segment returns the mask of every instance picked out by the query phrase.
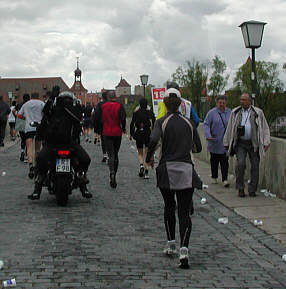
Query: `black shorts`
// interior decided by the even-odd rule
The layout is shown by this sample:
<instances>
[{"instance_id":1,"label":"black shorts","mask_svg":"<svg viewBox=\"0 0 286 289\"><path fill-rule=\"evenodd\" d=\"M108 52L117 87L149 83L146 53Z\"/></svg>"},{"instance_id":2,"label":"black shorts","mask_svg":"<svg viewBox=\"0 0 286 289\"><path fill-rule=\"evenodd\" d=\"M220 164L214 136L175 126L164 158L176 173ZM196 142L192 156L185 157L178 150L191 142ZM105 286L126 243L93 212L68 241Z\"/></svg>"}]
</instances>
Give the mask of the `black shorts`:
<instances>
[{"instance_id":1,"label":"black shorts","mask_svg":"<svg viewBox=\"0 0 286 289\"><path fill-rule=\"evenodd\" d=\"M146 146L144 147L147 147L149 143L150 138L149 136L145 136L143 137L137 137L136 140L136 145L137 149L143 149L144 145Z\"/></svg>"},{"instance_id":2,"label":"black shorts","mask_svg":"<svg viewBox=\"0 0 286 289\"><path fill-rule=\"evenodd\" d=\"M83 127L86 128L93 128L92 120L90 119L84 119Z\"/></svg>"},{"instance_id":3,"label":"black shorts","mask_svg":"<svg viewBox=\"0 0 286 289\"><path fill-rule=\"evenodd\" d=\"M9 122L9 125L11 129L15 128L15 122Z\"/></svg>"},{"instance_id":4,"label":"black shorts","mask_svg":"<svg viewBox=\"0 0 286 289\"><path fill-rule=\"evenodd\" d=\"M26 132L25 135L25 139L34 139L34 137L36 141L40 141L40 139L38 135L37 136L36 131L32 131L30 132Z\"/></svg>"}]
</instances>

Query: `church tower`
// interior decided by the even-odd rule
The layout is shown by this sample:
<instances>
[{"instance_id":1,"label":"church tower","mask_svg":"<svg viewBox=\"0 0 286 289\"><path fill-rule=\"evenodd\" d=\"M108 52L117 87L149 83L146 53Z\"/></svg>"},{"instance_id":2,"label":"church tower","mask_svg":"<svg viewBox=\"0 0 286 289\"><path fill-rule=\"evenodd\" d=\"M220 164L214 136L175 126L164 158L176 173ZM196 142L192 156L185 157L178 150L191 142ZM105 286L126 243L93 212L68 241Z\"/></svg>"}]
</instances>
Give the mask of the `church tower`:
<instances>
[{"instance_id":1,"label":"church tower","mask_svg":"<svg viewBox=\"0 0 286 289\"><path fill-rule=\"evenodd\" d=\"M70 90L71 90L78 99L80 99L82 104L86 105L87 99L87 94L88 90L84 88L81 81L82 73L82 72L79 68L79 57L77 57L77 67L74 72L74 77L75 75L74 82L74 83Z\"/></svg>"}]
</instances>

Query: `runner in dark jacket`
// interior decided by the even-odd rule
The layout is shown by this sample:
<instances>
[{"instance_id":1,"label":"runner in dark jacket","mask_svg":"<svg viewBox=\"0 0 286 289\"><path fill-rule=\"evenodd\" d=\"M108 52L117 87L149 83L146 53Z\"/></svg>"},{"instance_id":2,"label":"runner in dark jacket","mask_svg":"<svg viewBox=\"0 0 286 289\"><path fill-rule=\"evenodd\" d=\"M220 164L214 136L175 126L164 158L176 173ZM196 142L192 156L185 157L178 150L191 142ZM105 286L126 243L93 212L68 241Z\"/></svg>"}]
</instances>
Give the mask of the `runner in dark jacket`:
<instances>
[{"instance_id":1,"label":"runner in dark jacket","mask_svg":"<svg viewBox=\"0 0 286 289\"><path fill-rule=\"evenodd\" d=\"M151 132L153 128L155 122L155 118L154 114L151 110L147 109L147 100L143 98L139 101L140 106L134 111L130 125L130 140L135 139L138 152L138 157L140 165L139 174L140 178L144 176L145 179L149 179L148 170L145 165L145 160L148 146Z\"/></svg>"},{"instance_id":2,"label":"runner in dark jacket","mask_svg":"<svg viewBox=\"0 0 286 289\"><path fill-rule=\"evenodd\" d=\"M108 101L102 104L96 116L96 122L97 126L102 127L102 133L105 143L108 156L108 162L110 173L110 186L115 189L117 185L116 180L116 175L118 168L119 162L118 153L121 145L122 133L126 133L126 113L124 107L120 103L116 102L116 97L114 91L108 91L107 94Z\"/></svg>"},{"instance_id":3,"label":"runner in dark jacket","mask_svg":"<svg viewBox=\"0 0 286 289\"><path fill-rule=\"evenodd\" d=\"M156 121L155 125L150 137L150 142L148 147L148 151L146 159L146 163L153 167L153 156L157 145L162 139L162 150L160 162L156 170L157 176L157 184L163 197L165 205L164 215L164 219L168 242L165 253L169 255L175 253L175 231L176 219L175 214L176 206L175 195L176 195L178 211L180 235L180 268L188 268L188 250L189 240L192 229L192 222L189 214L194 190L193 173L194 169L190 151L200 152L202 148L199 136L195 126L191 120L182 116L178 111L181 101L179 97L179 91L173 88L166 91L166 96L164 100L167 110L167 115Z\"/></svg>"}]
</instances>

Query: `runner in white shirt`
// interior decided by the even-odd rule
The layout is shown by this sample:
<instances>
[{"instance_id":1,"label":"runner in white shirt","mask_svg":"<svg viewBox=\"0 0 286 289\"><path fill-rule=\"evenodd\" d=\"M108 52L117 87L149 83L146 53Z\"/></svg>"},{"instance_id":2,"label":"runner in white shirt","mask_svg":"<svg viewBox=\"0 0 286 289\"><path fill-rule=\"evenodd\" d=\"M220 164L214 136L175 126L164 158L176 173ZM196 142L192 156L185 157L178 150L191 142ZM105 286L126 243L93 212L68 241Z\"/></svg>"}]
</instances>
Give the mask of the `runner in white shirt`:
<instances>
[{"instance_id":1,"label":"runner in white shirt","mask_svg":"<svg viewBox=\"0 0 286 289\"><path fill-rule=\"evenodd\" d=\"M9 115L8 116L8 121L10 129L10 136L12 141L15 141L16 137L15 124L16 119L14 111L16 105L16 101L12 101L12 106L10 107L10 111L11 110Z\"/></svg>"},{"instance_id":2,"label":"runner in white shirt","mask_svg":"<svg viewBox=\"0 0 286 289\"><path fill-rule=\"evenodd\" d=\"M42 111L45 104L43 101L39 100L39 95L40 94L36 93L31 94L31 99L22 106L17 116L17 117L22 118L26 120L25 127L26 144L27 150L27 154L29 166L29 172L28 176L32 179L34 178L33 155L32 151L33 145L33 141L35 138L35 154L39 153L41 146L41 140L37 139L36 134L36 128L30 125L31 122L36 122L40 123L42 119Z\"/></svg>"}]
</instances>

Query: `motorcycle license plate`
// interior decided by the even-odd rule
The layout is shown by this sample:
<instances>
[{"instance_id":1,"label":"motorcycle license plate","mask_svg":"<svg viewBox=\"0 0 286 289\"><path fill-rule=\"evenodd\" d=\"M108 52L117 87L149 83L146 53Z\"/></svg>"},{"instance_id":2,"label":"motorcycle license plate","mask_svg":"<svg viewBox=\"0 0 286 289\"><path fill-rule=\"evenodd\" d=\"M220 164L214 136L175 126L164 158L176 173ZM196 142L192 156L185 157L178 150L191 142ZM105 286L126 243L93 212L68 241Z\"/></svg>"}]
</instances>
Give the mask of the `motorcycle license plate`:
<instances>
[{"instance_id":1,"label":"motorcycle license plate","mask_svg":"<svg viewBox=\"0 0 286 289\"><path fill-rule=\"evenodd\" d=\"M70 159L56 159L56 172L70 172Z\"/></svg>"}]
</instances>

